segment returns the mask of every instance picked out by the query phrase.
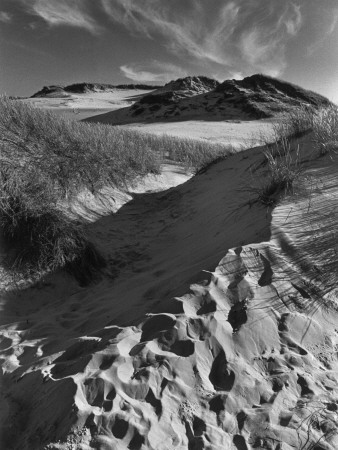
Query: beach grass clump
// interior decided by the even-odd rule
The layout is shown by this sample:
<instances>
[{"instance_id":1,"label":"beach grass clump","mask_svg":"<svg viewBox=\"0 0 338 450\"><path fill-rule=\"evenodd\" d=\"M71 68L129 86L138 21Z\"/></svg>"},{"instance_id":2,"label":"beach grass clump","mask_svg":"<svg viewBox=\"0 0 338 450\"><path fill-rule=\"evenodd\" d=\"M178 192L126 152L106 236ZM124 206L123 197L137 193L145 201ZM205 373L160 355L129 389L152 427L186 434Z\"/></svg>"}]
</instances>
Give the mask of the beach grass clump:
<instances>
[{"instance_id":1,"label":"beach grass clump","mask_svg":"<svg viewBox=\"0 0 338 450\"><path fill-rule=\"evenodd\" d=\"M300 106L297 108L290 109L288 112L283 114L278 121L273 124L273 132L274 140L277 142L282 139L289 139L298 138L309 132L313 130L315 113L314 109L305 105L306 106Z\"/></svg>"},{"instance_id":2,"label":"beach grass clump","mask_svg":"<svg viewBox=\"0 0 338 450\"><path fill-rule=\"evenodd\" d=\"M274 139L277 142L283 139L291 139L300 137L306 133L312 132L312 139L321 156L328 154L332 155L338 152L338 108L334 104L317 110L305 106L291 111L285 115L277 122L273 126Z\"/></svg>"},{"instance_id":3,"label":"beach grass clump","mask_svg":"<svg viewBox=\"0 0 338 450\"><path fill-rule=\"evenodd\" d=\"M247 190L255 195L253 202L259 202L267 206L274 206L283 194L292 193L296 181L307 178L304 174L304 165L306 161L304 153L307 147L297 139L309 133L308 143L311 148L315 147L315 154L310 155L317 160L319 151L319 156L328 155L332 158L338 151L338 107L331 105L316 110L308 106L300 107L280 116L278 121L273 124L273 143L270 136L262 137L262 141L266 143L263 153L264 158L259 168L265 167L266 171L262 179L254 182ZM301 145L303 158L301 158Z\"/></svg>"},{"instance_id":4,"label":"beach grass clump","mask_svg":"<svg viewBox=\"0 0 338 450\"><path fill-rule=\"evenodd\" d=\"M338 152L338 108L334 106L324 109L320 111L315 115L313 124L314 140L319 151L320 155L324 155L329 154L332 156Z\"/></svg>"},{"instance_id":5,"label":"beach grass clump","mask_svg":"<svg viewBox=\"0 0 338 450\"><path fill-rule=\"evenodd\" d=\"M85 284L92 280L95 274L104 264L104 260L87 238L84 225L72 220L57 207L58 201L57 192L53 188L53 184L36 171L30 170L24 173L21 169L13 173L1 167L0 172L0 227L8 249L6 264L13 273L35 277L48 271L53 271L63 267L76 277L81 284Z\"/></svg>"},{"instance_id":6,"label":"beach grass clump","mask_svg":"<svg viewBox=\"0 0 338 450\"><path fill-rule=\"evenodd\" d=\"M89 273L91 269L102 265L103 261L86 236L84 225L71 220L62 209L63 202L70 201L84 188L90 189L94 193L107 184L122 187L149 173L158 173L160 164L158 156L148 148L144 148L137 144L131 145L130 140L107 126L102 126L72 122L26 105L21 102L2 97L0 101L0 218L1 232L10 248L8 261L11 268L16 272L21 271L26 274L38 273L64 267L80 276L76 268L81 268Z\"/></svg>"},{"instance_id":7,"label":"beach grass clump","mask_svg":"<svg viewBox=\"0 0 338 450\"><path fill-rule=\"evenodd\" d=\"M294 149L290 141L284 138L266 151L264 151L265 164L267 167L267 174L264 178L264 181L261 183L254 189L257 197L257 201L267 206L272 206L276 204L281 195L292 192L295 181L299 179L302 174L302 170L299 153L299 147Z\"/></svg>"}]
</instances>

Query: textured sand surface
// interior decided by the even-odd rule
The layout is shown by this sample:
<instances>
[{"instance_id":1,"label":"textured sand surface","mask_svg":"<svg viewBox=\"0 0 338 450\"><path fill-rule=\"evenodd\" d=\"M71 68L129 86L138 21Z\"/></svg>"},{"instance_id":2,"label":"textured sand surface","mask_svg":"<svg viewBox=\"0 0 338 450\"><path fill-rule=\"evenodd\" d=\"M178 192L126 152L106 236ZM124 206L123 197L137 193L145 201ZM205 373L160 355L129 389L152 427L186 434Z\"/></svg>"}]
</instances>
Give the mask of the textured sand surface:
<instances>
[{"instance_id":1,"label":"textured sand surface","mask_svg":"<svg viewBox=\"0 0 338 450\"><path fill-rule=\"evenodd\" d=\"M312 145L309 136L300 147L306 157L306 177L300 180L293 196L285 199L272 211L255 202L252 187L267 177L260 148L244 151L212 166L202 174L164 192L136 194L114 214L102 217L90 225L93 239L109 262L102 279L90 287L82 288L62 273L49 277L38 285L24 290L12 290L2 294L0 318L2 372L0 413L2 428L2 448L19 450L60 449L140 449L211 449L334 450L338 448L338 407L337 242L336 233L338 197L337 163L328 158L311 160Z\"/></svg>"}]
</instances>

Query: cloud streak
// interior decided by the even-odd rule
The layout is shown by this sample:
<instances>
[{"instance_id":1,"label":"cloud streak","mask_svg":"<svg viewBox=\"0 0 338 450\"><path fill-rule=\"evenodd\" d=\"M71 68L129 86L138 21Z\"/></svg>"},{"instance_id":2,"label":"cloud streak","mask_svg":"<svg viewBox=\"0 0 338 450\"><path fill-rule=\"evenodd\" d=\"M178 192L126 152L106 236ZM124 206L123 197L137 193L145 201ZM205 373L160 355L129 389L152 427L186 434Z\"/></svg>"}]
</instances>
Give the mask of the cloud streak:
<instances>
[{"instance_id":1,"label":"cloud streak","mask_svg":"<svg viewBox=\"0 0 338 450\"><path fill-rule=\"evenodd\" d=\"M89 11L87 0L27 0L21 0L24 4L29 12L41 18L51 26L68 26L86 29L88 31L94 34L100 33L101 28L92 17Z\"/></svg>"},{"instance_id":2,"label":"cloud streak","mask_svg":"<svg viewBox=\"0 0 338 450\"><path fill-rule=\"evenodd\" d=\"M142 82L152 82L165 83L175 78L183 77L187 76L187 72L176 65L157 62L158 61L154 61L146 66L134 65L123 65L119 67L121 71L125 77L133 81Z\"/></svg>"},{"instance_id":3,"label":"cloud streak","mask_svg":"<svg viewBox=\"0 0 338 450\"><path fill-rule=\"evenodd\" d=\"M290 3L275 22L267 22L271 20L269 15L263 17L259 25L255 25L242 33L239 46L244 61L248 62L250 67L256 69L263 70L268 74L275 76L280 75L286 67L286 61L285 57L287 42L298 34L301 28L303 21L300 9L300 6Z\"/></svg>"},{"instance_id":4,"label":"cloud streak","mask_svg":"<svg viewBox=\"0 0 338 450\"><path fill-rule=\"evenodd\" d=\"M228 2L217 11L217 17L210 26L203 22L202 17L207 17L203 2L196 0L195 4L189 0L190 7L185 15L177 4L177 0L172 1L170 8L166 7L167 2L160 0L140 0L136 2L131 0L101 0L104 11L108 14L112 21L122 24L132 33L138 33L148 38L153 39L159 36L164 39L164 45L174 53L189 55L194 58L223 64L228 62L225 52L220 52L219 48L233 31L239 8L233 1Z\"/></svg>"},{"instance_id":5,"label":"cloud streak","mask_svg":"<svg viewBox=\"0 0 338 450\"><path fill-rule=\"evenodd\" d=\"M132 33L141 35L147 39L158 39L174 54L180 57L187 56L193 61L222 65L232 69L235 65L239 70L252 69L267 69L273 72L280 72L285 66L285 51L288 41L297 35L302 25L302 19L301 8L290 0L283 2L276 0L213 0L212 5L202 0L187 0L184 8L181 1L175 0L168 1L160 0L101 0L103 9L113 22L123 25Z\"/></svg>"}]
</instances>

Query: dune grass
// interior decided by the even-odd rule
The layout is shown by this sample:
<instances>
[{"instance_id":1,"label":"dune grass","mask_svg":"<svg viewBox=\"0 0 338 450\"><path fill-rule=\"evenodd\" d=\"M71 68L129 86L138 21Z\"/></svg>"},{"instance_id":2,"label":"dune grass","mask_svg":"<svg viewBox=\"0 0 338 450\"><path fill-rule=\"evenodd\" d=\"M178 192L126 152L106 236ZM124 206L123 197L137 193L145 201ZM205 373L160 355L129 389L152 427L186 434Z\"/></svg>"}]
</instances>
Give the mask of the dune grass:
<instances>
[{"instance_id":1,"label":"dune grass","mask_svg":"<svg viewBox=\"0 0 338 450\"><path fill-rule=\"evenodd\" d=\"M137 141L142 142L145 147L149 148L161 157L163 161L171 161L176 162L195 172L199 171L214 161L228 156L234 152L232 145L225 145L214 143L209 143L205 141L193 139L170 136L171 135L155 135L148 133L142 133L132 130L128 130L127 132L131 141Z\"/></svg>"},{"instance_id":2,"label":"dune grass","mask_svg":"<svg viewBox=\"0 0 338 450\"><path fill-rule=\"evenodd\" d=\"M287 193L292 193L295 182L300 179L304 178L304 169L303 165L304 159L315 158L328 154L332 157L338 153L338 108L334 106L330 106L316 111L312 108L304 107L300 108L282 116L274 125L273 130L273 134L275 142L269 142L272 136L267 136L265 140L266 144L265 148L263 152L264 158L262 165L267 167L267 173L262 182L250 187L249 191L255 193L255 200L267 206L272 206L276 204L279 198ZM295 140L309 133L310 139L315 145L316 151L306 155L300 156L299 146Z\"/></svg>"},{"instance_id":3,"label":"dune grass","mask_svg":"<svg viewBox=\"0 0 338 450\"><path fill-rule=\"evenodd\" d=\"M320 155L324 155L329 154L332 156L338 153L338 107L332 107L320 111L314 118L313 127L314 139L318 148Z\"/></svg>"},{"instance_id":4,"label":"dune grass","mask_svg":"<svg viewBox=\"0 0 338 450\"><path fill-rule=\"evenodd\" d=\"M3 236L9 247L7 266L16 272L30 275L65 267L83 281L105 263L87 238L84 224L76 222L68 217L61 205L71 201L85 188L95 194L103 187L109 185L124 189L136 182L139 178L151 173L158 174L162 160L168 159L181 163L188 167L197 169L215 159L230 152L226 147L167 136L157 136L105 125L77 122L65 119L48 112L40 110L16 100L2 97L0 101L0 224Z\"/></svg>"},{"instance_id":5,"label":"dune grass","mask_svg":"<svg viewBox=\"0 0 338 450\"><path fill-rule=\"evenodd\" d=\"M322 108L316 111L307 107L301 107L286 114L276 123L274 124L273 131L274 138L277 143L282 139L290 139L300 137L306 133L312 133L311 139L315 144L320 155L324 155L328 153L332 154L337 152L338 146L338 107L333 105L328 107Z\"/></svg>"},{"instance_id":6,"label":"dune grass","mask_svg":"<svg viewBox=\"0 0 338 450\"><path fill-rule=\"evenodd\" d=\"M260 178L254 182L247 190L254 195L254 199L249 203L260 203L268 207L273 207L283 195L292 192L295 182L302 177L303 170L300 159L299 151L299 147L294 148L290 140L284 138L273 145L266 146L263 152L264 158L263 163L258 167L265 167L264 177L260 172Z\"/></svg>"},{"instance_id":7,"label":"dune grass","mask_svg":"<svg viewBox=\"0 0 338 450\"><path fill-rule=\"evenodd\" d=\"M268 150L264 152L268 168L268 175L259 193L259 200L266 205L271 205L275 204L282 193L287 193L291 192L295 181L299 179L302 173L302 169L299 156L299 148L293 150L290 141L284 139L272 150Z\"/></svg>"},{"instance_id":8,"label":"dune grass","mask_svg":"<svg viewBox=\"0 0 338 450\"><path fill-rule=\"evenodd\" d=\"M8 264L15 271L30 274L65 267L80 277L79 268L88 274L103 264L102 259L87 239L84 226L69 219L60 206L64 200L70 201L84 188L90 189L94 193L106 184L122 187L149 173L159 173L159 157L147 148L132 143L122 135L117 138L108 127L71 122L16 101L3 97L0 101L0 223L3 235L10 248Z\"/></svg>"},{"instance_id":9,"label":"dune grass","mask_svg":"<svg viewBox=\"0 0 338 450\"><path fill-rule=\"evenodd\" d=\"M313 127L315 114L314 109L306 106L303 106L296 109L291 109L288 113L284 113L281 117L273 126L273 132L275 140L278 141L281 139L287 139L298 138L311 131L312 131Z\"/></svg>"}]
</instances>

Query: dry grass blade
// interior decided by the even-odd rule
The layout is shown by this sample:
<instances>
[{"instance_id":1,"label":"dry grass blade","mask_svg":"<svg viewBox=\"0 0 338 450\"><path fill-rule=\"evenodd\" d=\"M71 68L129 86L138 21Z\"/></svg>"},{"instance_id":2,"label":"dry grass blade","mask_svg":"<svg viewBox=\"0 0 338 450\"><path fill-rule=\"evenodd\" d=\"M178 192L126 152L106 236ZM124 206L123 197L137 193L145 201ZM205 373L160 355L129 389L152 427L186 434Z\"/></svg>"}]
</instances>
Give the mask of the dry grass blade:
<instances>
[{"instance_id":1,"label":"dry grass blade","mask_svg":"<svg viewBox=\"0 0 338 450\"><path fill-rule=\"evenodd\" d=\"M258 182L258 185L252 186L247 190L255 194L254 202L259 202L267 206L274 206L282 195L292 191L294 183L302 174L302 168L300 163L299 148L293 149L290 141L286 139L282 139L281 141L273 146L269 146L268 150L264 150L264 165L267 169L267 173L262 182Z\"/></svg>"},{"instance_id":2,"label":"dry grass blade","mask_svg":"<svg viewBox=\"0 0 338 450\"><path fill-rule=\"evenodd\" d=\"M332 107L321 111L315 116L314 121L314 138L318 148L319 148L320 155L324 155L328 154L332 155L337 153L338 149L338 107Z\"/></svg>"}]
</instances>

